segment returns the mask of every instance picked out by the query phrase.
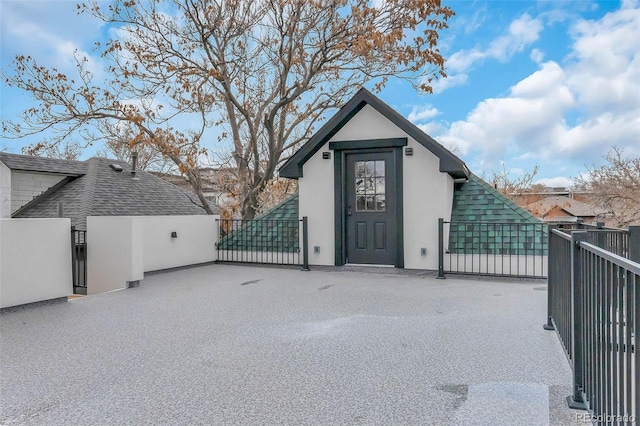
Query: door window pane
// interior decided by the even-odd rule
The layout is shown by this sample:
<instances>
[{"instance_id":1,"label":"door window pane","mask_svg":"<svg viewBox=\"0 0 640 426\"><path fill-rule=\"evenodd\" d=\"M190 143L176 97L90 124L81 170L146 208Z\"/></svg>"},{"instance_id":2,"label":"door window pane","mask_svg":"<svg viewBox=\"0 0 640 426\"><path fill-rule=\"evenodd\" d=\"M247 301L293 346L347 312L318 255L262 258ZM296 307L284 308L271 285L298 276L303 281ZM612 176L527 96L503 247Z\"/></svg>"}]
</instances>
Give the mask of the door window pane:
<instances>
[{"instance_id":1,"label":"door window pane","mask_svg":"<svg viewBox=\"0 0 640 426\"><path fill-rule=\"evenodd\" d=\"M371 195L367 195L366 198L366 210L369 211L375 211L375 196Z\"/></svg>"},{"instance_id":2,"label":"door window pane","mask_svg":"<svg viewBox=\"0 0 640 426\"><path fill-rule=\"evenodd\" d=\"M355 162L355 177L356 211L361 212L382 212L386 211L386 201L385 162L382 160L374 161L359 161Z\"/></svg>"}]
</instances>

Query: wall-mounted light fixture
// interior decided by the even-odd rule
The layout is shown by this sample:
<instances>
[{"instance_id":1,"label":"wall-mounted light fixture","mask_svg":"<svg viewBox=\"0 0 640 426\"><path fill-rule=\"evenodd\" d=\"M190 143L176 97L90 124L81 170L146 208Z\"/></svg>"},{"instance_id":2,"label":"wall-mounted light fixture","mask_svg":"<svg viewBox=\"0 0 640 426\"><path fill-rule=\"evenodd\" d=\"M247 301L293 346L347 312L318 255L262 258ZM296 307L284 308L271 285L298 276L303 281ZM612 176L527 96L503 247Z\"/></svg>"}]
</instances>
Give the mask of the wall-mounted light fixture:
<instances>
[{"instance_id":1,"label":"wall-mounted light fixture","mask_svg":"<svg viewBox=\"0 0 640 426\"><path fill-rule=\"evenodd\" d=\"M171 231L171 238L177 238L177 232L173 231L172 233Z\"/></svg>"},{"instance_id":2,"label":"wall-mounted light fixture","mask_svg":"<svg viewBox=\"0 0 640 426\"><path fill-rule=\"evenodd\" d=\"M408 156L412 156L413 154L413 148L409 147L406 147L405 150L405 155Z\"/></svg>"},{"instance_id":3,"label":"wall-mounted light fixture","mask_svg":"<svg viewBox=\"0 0 640 426\"><path fill-rule=\"evenodd\" d=\"M331 153L329 152L323 152L322 154L322 158L325 159L330 159L331 157Z\"/></svg>"}]
</instances>

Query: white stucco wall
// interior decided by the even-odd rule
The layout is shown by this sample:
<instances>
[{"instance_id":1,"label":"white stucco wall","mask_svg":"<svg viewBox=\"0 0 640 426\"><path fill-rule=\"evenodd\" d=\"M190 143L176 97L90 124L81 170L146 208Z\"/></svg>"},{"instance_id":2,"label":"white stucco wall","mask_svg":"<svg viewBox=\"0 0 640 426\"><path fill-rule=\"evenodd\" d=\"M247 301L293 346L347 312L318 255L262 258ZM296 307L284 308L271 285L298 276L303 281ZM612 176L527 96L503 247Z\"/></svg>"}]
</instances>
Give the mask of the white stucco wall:
<instances>
[{"instance_id":1,"label":"white stucco wall","mask_svg":"<svg viewBox=\"0 0 640 426\"><path fill-rule=\"evenodd\" d=\"M220 216L147 216L87 217L87 249L88 261L87 294L93 294L126 288L129 282L142 280L145 272L215 261L217 253L215 246L218 234L216 220ZM177 232L177 238L171 238L171 232Z\"/></svg>"},{"instance_id":2,"label":"white stucco wall","mask_svg":"<svg viewBox=\"0 0 640 426\"><path fill-rule=\"evenodd\" d=\"M0 218L7 218L11 217L12 210L11 209L11 170L7 167L0 161Z\"/></svg>"},{"instance_id":3,"label":"white stucco wall","mask_svg":"<svg viewBox=\"0 0 640 426\"><path fill-rule=\"evenodd\" d=\"M437 245L437 222L440 217L449 220L451 213L454 184L453 179L448 174L439 172L439 159L369 105L358 112L329 142L389 138L408 138L408 147L413 147L414 155L408 157L403 154L403 192L404 250L405 268L426 269L436 270L438 266ZM309 222L309 261L311 265L333 265L335 261L334 254L335 247L334 238L334 151L331 160L322 160L322 152L329 151L328 143L304 164L303 177L299 179L299 187L300 217L307 215ZM320 254L313 253L314 246L320 246ZM426 256L421 256L421 248L427 248Z\"/></svg>"},{"instance_id":4,"label":"white stucco wall","mask_svg":"<svg viewBox=\"0 0 640 426\"><path fill-rule=\"evenodd\" d=\"M87 294L91 295L126 288L129 282L143 280L143 225L134 217L100 216L102 217L87 217Z\"/></svg>"},{"instance_id":5,"label":"white stucco wall","mask_svg":"<svg viewBox=\"0 0 640 426\"><path fill-rule=\"evenodd\" d=\"M334 169L333 152L330 160L322 160L322 152L328 151L328 145L305 163L303 171L304 175L299 180L299 212L300 218L308 216L308 237L309 265L335 265L334 222ZM320 253L314 253L314 246L320 247Z\"/></svg>"},{"instance_id":6,"label":"white stucco wall","mask_svg":"<svg viewBox=\"0 0 640 426\"><path fill-rule=\"evenodd\" d=\"M404 226L404 250L405 268L437 270L438 266L438 218L450 219L453 199L454 183L453 179L450 175L439 171L439 158L414 140L409 138L407 147L412 147L414 152L413 156L403 156L404 202L403 206ZM421 248L426 248L426 256L421 255Z\"/></svg>"},{"instance_id":7,"label":"white stucco wall","mask_svg":"<svg viewBox=\"0 0 640 426\"><path fill-rule=\"evenodd\" d=\"M30 172L14 171L11 178L11 212L14 212L27 203L33 200L33 198L40 195L48 189L66 177L66 176L58 174Z\"/></svg>"},{"instance_id":8,"label":"white stucco wall","mask_svg":"<svg viewBox=\"0 0 640 426\"><path fill-rule=\"evenodd\" d=\"M216 220L220 216L203 215L199 216L151 216L137 218L142 222L144 243L143 242L144 264L144 272L215 261L217 252L215 246L218 234ZM171 238L171 232L177 232L177 238Z\"/></svg>"},{"instance_id":9,"label":"white stucco wall","mask_svg":"<svg viewBox=\"0 0 640 426\"><path fill-rule=\"evenodd\" d=\"M2 308L63 297L73 294L73 288L71 270L71 252L70 219L0 219L0 307Z\"/></svg>"}]
</instances>

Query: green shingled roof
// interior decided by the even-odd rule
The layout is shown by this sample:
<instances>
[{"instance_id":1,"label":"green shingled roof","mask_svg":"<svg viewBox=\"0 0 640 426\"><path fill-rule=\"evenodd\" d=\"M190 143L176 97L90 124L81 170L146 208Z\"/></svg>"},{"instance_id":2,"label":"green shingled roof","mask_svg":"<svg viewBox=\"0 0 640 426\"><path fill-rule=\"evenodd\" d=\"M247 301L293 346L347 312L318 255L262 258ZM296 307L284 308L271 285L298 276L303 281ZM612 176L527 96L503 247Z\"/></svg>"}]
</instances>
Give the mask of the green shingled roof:
<instances>
[{"instance_id":1,"label":"green shingled roof","mask_svg":"<svg viewBox=\"0 0 640 426\"><path fill-rule=\"evenodd\" d=\"M478 177L472 174L467 182L456 185L453 202L449 238L449 253L513 254L541 255L547 252L547 234L546 225L530 213L517 205L491 186Z\"/></svg>"},{"instance_id":2,"label":"green shingled roof","mask_svg":"<svg viewBox=\"0 0 640 426\"><path fill-rule=\"evenodd\" d=\"M294 253L299 252L299 236L300 222L298 218L298 193L283 202L247 223L231 231L219 241L218 246L220 250L254 251L265 252L281 252ZM238 220L232 223L239 223Z\"/></svg>"},{"instance_id":3,"label":"green shingled roof","mask_svg":"<svg viewBox=\"0 0 640 426\"><path fill-rule=\"evenodd\" d=\"M461 184L457 184L454 193L454 197L451 217L451 221L461 221L468 222L472 221L493 222L518 223L538 223L542 222L529 212L516 204L490 185L477 176L472 174L467 182Z\"/></svg>"}]
</instances>

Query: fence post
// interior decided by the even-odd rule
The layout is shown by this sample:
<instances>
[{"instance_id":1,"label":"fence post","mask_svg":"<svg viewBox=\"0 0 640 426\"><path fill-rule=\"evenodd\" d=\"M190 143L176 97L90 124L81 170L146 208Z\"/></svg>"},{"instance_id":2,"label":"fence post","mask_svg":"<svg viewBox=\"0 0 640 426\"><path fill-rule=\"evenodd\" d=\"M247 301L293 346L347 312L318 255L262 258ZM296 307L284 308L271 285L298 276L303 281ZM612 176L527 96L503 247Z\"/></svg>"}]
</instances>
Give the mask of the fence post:
<instances>
[{"instance_id":1,"label":"fence post","mask_svg":"<svg viewBox=\"0 0 640 426\"><path fill-rule=\"evenodd\" d=\"M439 217L438 222L438 274L437 279L445 279L444 268L444 219Z\"/></svg>"},{"instance_id":2,"label":"fence post","mask_svg":"<svg viewBox=\"0 0 640 426\"><path fill-rule=\"evenodd\" d=\"M547 242L548 246L547 259L547 275L548 273L547 282L547 323L542 326L546 330L555 330L552 320L552 306L554 294L555 280L557 279L555 275L555 270L552 266L552 262L556 261L555 244L553 244L554 239L559 237L554 235L552 231L557 227L549 224L548 229L548 237Z\"/></svg>"},{"instance_id":3,"label":"fence post","mask_svg":"<svg viewBox=\"0 0 640 426\"><path fill-rule=\"evenodd\" d=\"M303 231L303 264L302 271L309 271L308 250L308 217L304 215L302 219Z\"/></svg>"},{"instance_id":4,"label":"fence post","mask_svg":"<svg viewBox=\"0 0 640 426\"><path fill-rule=\"evenodd\" d=\"M583 385L584 375L583 328L584 307L582 298L583 294L583 274L580 256L580 242L586 240L588 236L587 231L572 231L571 236L571 288L572 304L571 308L572 318L572 332L573 336L572 340L571 349L573 364L573 395L567 397L568 408L586 410L588 407L584 397L584 389Z\"/></svg>"},{"instance_id":5,"label":"fence post","mask_svg":"<svg viewBox=\"0 0 640 426\"><path fill-rule=\"evenodd\" d=\"M637 263L640 263L640 225L636 225L632 226L629 226L629 259Z\"/></svg>"},{"instance_id":6,"label":"fence post","mask_svg":"<svg viewBox=\"0 0 640 426\"><path fill-rule=\"evenodd\" d=\"M76 246L75 242L76 240L76 230L75 226L71 226L71 257L72 277L73 291L75 295L76 287L78 284L78 278Z\"/></svg>"}]
</instances>

